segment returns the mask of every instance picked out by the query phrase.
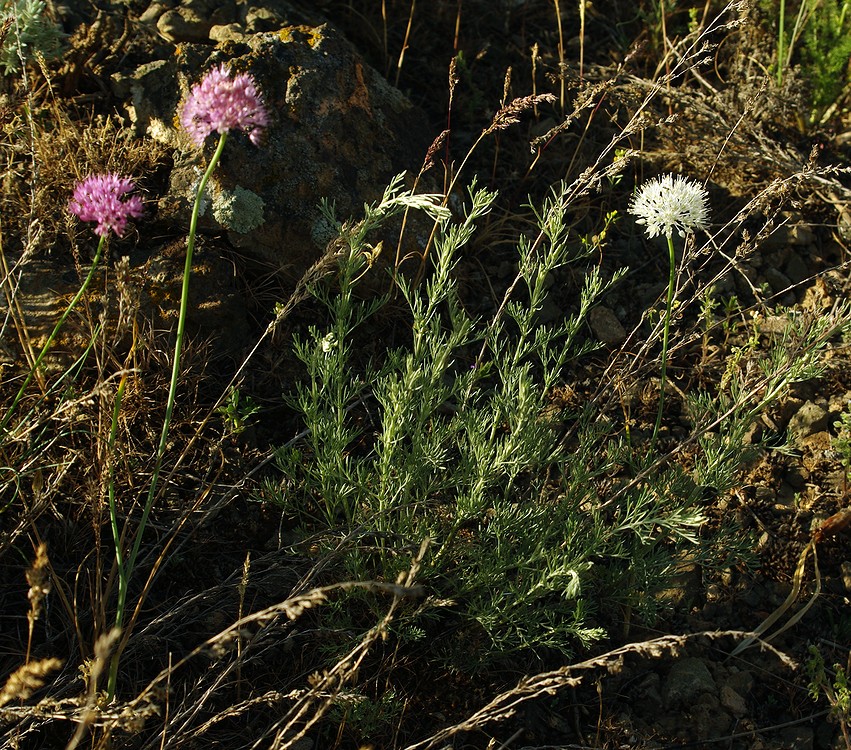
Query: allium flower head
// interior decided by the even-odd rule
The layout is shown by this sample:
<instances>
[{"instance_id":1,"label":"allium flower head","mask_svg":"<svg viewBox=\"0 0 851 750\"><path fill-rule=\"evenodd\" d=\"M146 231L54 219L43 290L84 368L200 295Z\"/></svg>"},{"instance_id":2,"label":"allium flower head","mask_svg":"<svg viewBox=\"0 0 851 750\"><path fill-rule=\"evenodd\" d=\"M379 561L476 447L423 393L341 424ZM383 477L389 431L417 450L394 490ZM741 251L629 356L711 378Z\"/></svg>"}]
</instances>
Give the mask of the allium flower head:
<instances>
[{"instance_id":1,"label":"allium flower head","mask_svg":"<svg viewBox=\"0 0 851 750\"><path fill-rule=\"evenodd\" d=\"M232 129L244 130L254 145L260 145L261 136L269 121L269 116L262 98L252 77L243 73L231 77L226 66L222 65L209 71L200 82L192 87L181 114L181 123L195 144L201 146L208 135L215 130L222 135Z\"/></svg>"},{"instance_id":2,"label":"allium flower head","mask_svg":"<svg viewBox=\"0 0 851 750\"><path fill-rule=\"evenodd\" d=\"M140 218L144 212L141 197L133 195L122 201L124 196L135 189L135 184L129 179L108 173L103 175L92 175L79 182L68 205L69 211L77 216L83 221L91 221L98 222L94 232L103 237L111 230L120 235L124 233L129 217Z\"/></svg>"},{"instance_id":3,"label":"allium flower head","mask_svg":"<svg viewBox=\"0 0 851 750\"><path fill-rule=\"evenodd\" d=\"M681 237L692 233L694 229L705 229L708 221L708 193L700 184L684 177L666 174L646 182L633 198L628 209L630 213L638 217L636 223L644 225L648 238L652 238L662 234L670 238L675 228Z\"/></svg>"}]
</instances>

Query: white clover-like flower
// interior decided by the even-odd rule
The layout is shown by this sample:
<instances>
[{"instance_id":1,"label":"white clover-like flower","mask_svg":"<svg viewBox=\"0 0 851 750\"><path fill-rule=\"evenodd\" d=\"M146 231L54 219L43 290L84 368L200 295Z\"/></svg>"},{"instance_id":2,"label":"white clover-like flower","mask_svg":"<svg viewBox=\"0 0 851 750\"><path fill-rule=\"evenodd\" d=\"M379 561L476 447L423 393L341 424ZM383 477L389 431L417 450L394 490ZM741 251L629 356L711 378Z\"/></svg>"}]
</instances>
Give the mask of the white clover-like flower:
<instances>
[{"instance_id":1,"label":"white clover-like flower","mask_svg":"<svg viewBox=\"0 0 851 750\"><path fill-rule=\"evenodd\" d=\"M708 192L698 183L682 176L667 174L647 181L630 201L629 212L637 217L636 223L644 225L648 238L653 238L661 234L671 238L675 229L681 237L693 233L694 229L706 229L708 220Z\"/></svg>"}]
</instances>

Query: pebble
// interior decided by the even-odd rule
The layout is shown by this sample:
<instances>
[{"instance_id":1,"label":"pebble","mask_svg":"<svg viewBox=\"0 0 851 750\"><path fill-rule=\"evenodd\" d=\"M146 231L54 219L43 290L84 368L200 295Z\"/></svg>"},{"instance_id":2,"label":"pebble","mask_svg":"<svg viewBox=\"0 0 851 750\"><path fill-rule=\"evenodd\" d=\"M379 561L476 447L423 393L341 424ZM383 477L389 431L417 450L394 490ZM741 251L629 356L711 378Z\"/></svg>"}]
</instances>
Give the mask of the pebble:
<instances>
[{"instance_id":1,"label":"pebble","mask_svg":"<svg viewBox=\"0 0 851 750\"><path fill-rule=\"evenodd\" d=\"M728 685L723 685L720 690L720 700L722 705L737 717L742 717L746 715L748 710L747 704L745 700L741 695Z\"/></svg>"},{"instance_id":2,"label":"pebble","mask_svg":"<svg viewBox=\"0 0 851 750\"><path fill-rule=\"evenodd\" d=\"M178 42L182 41L193 42L204 42L209 41L209 29L213 25L188 13L182 14L176 10L168 10L160 16L157 22L157 30L167 41Z\"/></svg>"},{"instance_id":3,"label":"pebble","mask_svg":"<svg viewBox=\"0 0 851 750\"><path fill-rule=\"evenodd\" d=\"M812 401L807 401L795 414L789 422L788 428L789 432L797 441L827 429L828 414L826 410Z\"/></svg>"},{"instance_id":4,"label":"pebble","mask_svg":"<svg viewBox=\"0 0 851 750\"><path fill-rule=\"evenodd\" d=\"M624 328L612 310L604 306L597 306L590 311L588 315L589 324L595 336L604 343L611 346L615 346L619 345L625 341L627 334Z\"/></svg>"},{"instance_id":5,"label":"pebble","mask_svg":"<svg viewBox=\"0 0 851 750\"><path fill-rule=\"evenodd\" d=\"M784 274L779 270L773 267L767 267L764 272L763 275L773 292L777 293L784 292L790 289L793 285L792 281Z\"/></svg>"},{"instance_id":6,"label":"pebble","mask_svg":"<svg viewBox=\"0 0 851 750\"><path fill-rule=\"evenodd\" d=\"M798 252L793 252L790 256L784 270L785 275L795 284L803 282L811 276L810 270L805 261Z\"/></svg>"},{"instance_id":7,"label":"pebble","mask_svg":"<svg viewBox=\"0 0 851 750\"><path fill-rule=\"evenodd\" d=\"M714 694L717 688L711 674L704 661L695 657L690 657L678 661L674 663L662 687L662 696L666 706L673 708L679 705L686 705L694 702L697 697L705 693Z\"/></svg>"}]
</instances>

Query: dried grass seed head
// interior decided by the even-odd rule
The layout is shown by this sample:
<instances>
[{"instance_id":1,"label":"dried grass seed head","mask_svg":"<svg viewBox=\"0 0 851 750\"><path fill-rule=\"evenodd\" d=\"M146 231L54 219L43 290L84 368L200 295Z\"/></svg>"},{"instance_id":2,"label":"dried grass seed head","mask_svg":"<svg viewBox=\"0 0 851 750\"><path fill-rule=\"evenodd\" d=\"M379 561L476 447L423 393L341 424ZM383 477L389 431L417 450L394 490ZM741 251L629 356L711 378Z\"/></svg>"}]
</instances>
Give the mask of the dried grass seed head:
<instances>
[{"instance_id":1,"label":"dried grass seed head","mask_svg":"<svg viewBox=\"0 0 851 750\"><path fill-rule=\"evenodd\" d=\"M706 229L708 222L708 191L698 183L682 176L666 174L645 182L630 202L629 212L637 217L636 223L644 225L648 238L653 238L661 234L670 237L675 229L682 238L696 229Z\"/></svg>"}]
</instances>

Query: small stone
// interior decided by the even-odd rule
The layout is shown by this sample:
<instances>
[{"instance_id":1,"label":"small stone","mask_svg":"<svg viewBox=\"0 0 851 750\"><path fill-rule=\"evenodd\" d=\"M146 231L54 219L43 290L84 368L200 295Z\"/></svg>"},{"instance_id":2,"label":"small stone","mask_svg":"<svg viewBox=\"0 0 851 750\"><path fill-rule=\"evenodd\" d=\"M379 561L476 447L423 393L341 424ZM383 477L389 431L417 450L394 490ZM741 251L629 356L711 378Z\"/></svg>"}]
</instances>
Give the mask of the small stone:
<instances>
[{"instance_id":1,"label":"small stone","mask_svg":"<svg viewBox=\"0 0 851 750\"><path fill-rule=\"evenodd\" d=\"M723 685L720 690L720 698L721 704L735 716L740 718L746 715L748 709L746 701L741 695L728 685Z\"/></svg>"},{"instance_id":2,"label":"small stone","mask_svg":"<svg viewBox=\"0 0 851 750\"><path fill-rule=\"evenodd\" d=\"M811 274L807 265L799 252L792 252L786 265L784 271L786 275L792 282L797 284L806 280Z\"/></svg>"},{"instance_id":3,"label":"small stone","mask_svg":"<svg viewBox=\"0 0 851 750\"><path fill-rule=\"evenodd\" d=\"M711 674L706 665L701 659L693 657L680 660L674 663L663 685L662 696L666 706L671 707L693 703L696 698L702 694L707 693L714 694L717 688Z\"/></svg>"},{"instance_id":4,"label":"small stone","mask_svg":"<svg viewBox=\"0 0 851 750\"><path fill-rule=\"evenodd\" d=\"M789 237L789 241L791 245L801 247L809 246L815 242L815 236L812 230L807 226L803 224L797 224L790 228Z\"/></svg>"},{"instance_id":5,"label":"small stone","mask_svg":"<svg viewBox=\"0 0 851 750\"><path fill-rule=\"evenodd\" d=\"M735 278L736 289L741 294L747 295L752 293L753 288L759 286L758 272L750 263L740 262L736 270L739 272Z\"/></svg>"},{"instance_id":6,"label":"small stone","mask_svg":"<svg viewBox=\"0 0 851 750\"><path fill-rule=\"evenodd\" d=\"M828 414L825 409L811 401L807 401L795 414L789 422L788 429L790 433L797 441L819 432L826 430Z\"/></svg>"},{"instance_id":7,"label":"small stone","mask_svg":"<svg viewBox=\"0 0 851 750\"><path fill-rule=\"evenodd\" d=\"M807 450L813 454L820 455L827 451L831 450L833 442L830 433L826 430L822 430L806 437L800 441L800 447Z\"/></svg>"},{"instance_id":8,"label":"small stone","mask_svg":"<svg viewBox=\"0 0 851 750\"><path fill-rule=\"evenodd\" d=\"M649 703L656 707L661 707L663 702L660 691L661 679L657 673L651 671L647 676L639 685L639 690L645 705Z\"/></svg>"},{"instance_id":9,"label":"small stone","mask_svg":"<svg viewBox=\"0 0 851 750\"><path fill-rule=\"evenodd\" d=\"M246 37L243 27L237 23L232 23L223 25L215 25L210 28L209 35L210 40L217 42L223 42L227 41L240 42L244 41Z\"/></svg>"},{"instance_id":10,"label":"small stone","mask_svg":"<svg viewBox=\"0 0 851 750\"><path fill-rule=\"evenodd\" d=\"M810 475L806 468L800 466L796 466L789 469L784 476L784 480L796 490L800 491L804 489L809 481Z\"/></svg>"},{"instance_id":11,"label":"small stone","mask_svg":"<svg viewBox=\"0 0 851 750\"><path fill-rule=\"evenodd\" d=\"M173 42L209 42L209 30L213 24L209 23L189 12L184 8L184 14L176 10L168 10L160 16L157 22L157 31L167 40Z\"/></svg>"},{"instance_id":12,"label":"small stone","mask_svg":"<svg viewBox=\"0 0 851 750\"><path fill-rule=\"evenodd\" d=\"M748 670L737 670L733 667L725 682L731 689L737 692L740 696L748 694L753 689L754 679L753 674Z\"/></svg>"},{"instance_id":13,"label":"small stone","mask_svg":"<svg viewBox=\"0 0 851 750\"><path fill-rule=\"evenodd\" d=\"M247 10L246 15L245 26L248 32L253 33L262 33L275 31L286 25L286 21L277 13L274 10L260 6L252 6Z\"/></svg>"},{"instance_id":14,"label":"small stone","mask_svg":"<svg viewBox=\"0 0 851 750\"><path fill-rule=\"evenodd\" d=\"M791 281L787 276L777 269L772 267L765 268L765 270L763 275L774 293L778 293L786 291L792 287L793 285Z\"/></svg>"},{"instance_id":15,"label":"small stone","mask_svg":"<svg viewBox=\"0 0 851 750\"><path fill-rule=\"evenodd\" d=\"M828 287L825 281L821 277L817 277L813 282L806 290L801 303L801 307L805 310L820 312L826 311L832 307L836 299L834 294Z\"/></svg>"},{"instance_id":16,"label":"small stone","mask_svg":"<svg viewBox=\"0 0 851 750\"><path fill-rule=\"evenodd\" d=\"M762 242L762 250L773 250L780 249L790 246L801 247L813 244L815 236L811 229L804 223L801 214L797 212L783 212L781 219L786 222L777 226L767 238Z\"/></svg>"},{"instance_id":17,"label":"small stone","mask_svg":"<svg viewBox=\"0 0 851 750\"><path fill-rule=\"evenodd\" d=\"M142 23L155 23L157 20L165 11L173 8L175 4L174 0L154 0L144 12L140 15L138 20Z\"/></svg>"},{"instance_id":18,"label":"small stone","mask_svg":"<svg viewBox=\"0 0 851 750\"><path fill-rule=\"evenodd\" d=\"M704 694L688 712L692 727L698 739L706 740L719 738L727 733L733 721L730 715L720 707L720 703L715 696Z\"/></svg>"},{"instance_id":19,"label":"small stone","mask_svg":"<svg viewBox=\"0 0 851 750\"><path fill-rule=\"evenodd\" d=\"M589 312L588 317L589 323L594 334L599 340L608 345L612 346L616 346L620 344L625 340L627 335L623 326L617 318L612 310L603 306L599 306L594 308Z\"/></svg>"},{"instance_id":20,"label":"small stone","mask_svg":"<svg viewBox=\"0 0 851 750\"><path fill-rule=\"evenodd\" d=\"M540 322L546 324L561 320L564 318L564 312L552 297L547 296L544 301L538 313L538 318Z\"/></svg>"}]
</instances>

